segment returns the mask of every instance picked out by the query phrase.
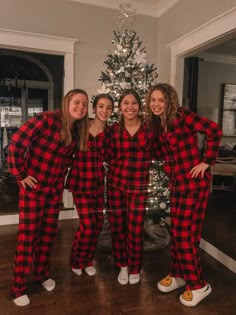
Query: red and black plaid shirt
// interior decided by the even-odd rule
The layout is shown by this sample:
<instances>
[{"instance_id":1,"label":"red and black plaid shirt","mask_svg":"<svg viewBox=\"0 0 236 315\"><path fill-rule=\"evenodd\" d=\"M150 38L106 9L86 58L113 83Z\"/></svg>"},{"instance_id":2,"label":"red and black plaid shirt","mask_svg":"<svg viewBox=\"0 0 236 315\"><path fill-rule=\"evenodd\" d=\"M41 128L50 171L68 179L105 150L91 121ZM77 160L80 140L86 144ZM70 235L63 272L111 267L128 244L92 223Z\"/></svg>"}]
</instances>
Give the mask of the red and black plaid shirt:
<instances>
[{"instance_id":1,"label":"red and black plaid shirt","mask_svg":"<svg viewBox=\"0 0 236 315\"><path fill-rule=\"evenodd\" d=\"M104 131L95 136L95 137L90 134L89 137L87 147L88 145L88 151L76 151L74 157L73 165L69 172L66 182L66 188L73 192L84 193L92 193L96 192L98 186L100 187L104 185L104 169L103 165L104 157L103 159L104 145Z\"/></svg>"},{"instance_id":2,"label":"red and black plaid shirt","mask_svg":"<svg viewBox=\"0 0 236 315\"><path fill-rule=\"evenodd\" d=\"M38 181L37 188L38 190L42 189L43 191L55 189L56 191L58 184L62 185L66 174L69 161L74 151L75 144L73 143L66 147L64 143L60 140L61 134L62 119L61 116L61 110L57 110L53 112L44 112L37 115L28 121L17 130L17 132L12 135L9 147L8 160L8 164L9 170L16 178L19 181L23 179L28 175L35 177Z\"/></svg>"},{"instance_id":3,"label":"red and black plaid shirt","mask_svg":"<svg viewBox=\"0 0 236 315\"><path fill-rule=\"evenodd\" d=\"M146 193L149 180L149 167L151 158L151 154L153 135L144 124L142 125L138 131L131 137L125 128L120 130L119 124L115 123L111 128L108 135L105 150L106 161L109 165L108 179L108 185L114 186L126 192L139 193Z\"/></svg>"},{"instance_id":4,"label":"red and black plaid shirt","mask_svg":"<svg viewBox=\"0 0 236 315\"><path fill-rule=\"evenodd\" d=\"M166 161L165 168L168 178L169 176L172 189L180 191L184 191L198 189L208 186L211 178L210 173L210 169L205 172L205 178L203 179L199 176L196 178L192 178L189 172L195 166L202 162L210 165L214 164L218 153L222 132L218 124L203 117L183 107L180 107L177 114L176 118L174 119L172 128L166 133L161 133L159 139L157 139L157 144L160 142L162 150L162 158L160 157L158 148L157 157ZM202 157L199 149L197 135L198 132L206 135L205 144L205 149Z\"/></svg>"}]
</instances>

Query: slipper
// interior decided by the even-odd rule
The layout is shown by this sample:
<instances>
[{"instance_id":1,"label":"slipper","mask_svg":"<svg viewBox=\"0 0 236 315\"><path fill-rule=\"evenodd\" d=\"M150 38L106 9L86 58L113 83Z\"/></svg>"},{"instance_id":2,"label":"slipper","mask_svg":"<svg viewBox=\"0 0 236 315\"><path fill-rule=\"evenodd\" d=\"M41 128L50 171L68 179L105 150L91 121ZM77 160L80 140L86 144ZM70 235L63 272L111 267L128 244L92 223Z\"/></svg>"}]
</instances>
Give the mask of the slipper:
<instances>
[{"instance_id":1,"label":"slipper","mask_svg":"<svg viewBox=\"0 0 236 315\"><path fill-rule=\"evenodd\" d=\"M160 291L163 292L167 293L184 286L186 284L184 279L182 278L178 278L172 277L169 275L168 275L160 281L158 282L157 286Z\"/></svg>"},{"instance_id":2,"label":"slipper","mask_svg":"<svg viewBox=\"0 0 236 315\"><path fill-rule=\"evenodd\" d=\"M130 274L129 277L129 283L131 284L135 284L139 282L140 280L140 274L138 273L136 274Z\"/></svg>"},{"instance_id":3,"label":"slipper","mask_svg":"<svg viewBox=\"0 0 236 315\"><path fill-rule=\"evenodd\" d=\"M50 291L54 290L54 289L56 285L55 281L52 279L50 278L45 281L41 283L45 290Z\"/></svg>"},{"instance_id":4,"label":"slipper","mask_svg":"<svg viewBox=\"0 0 236 315\"><path fill-rule=\"evenodd\" d=\"M202 288L194 290L188 290L181 294L179 298L181 303L186 306L195 306L212 292L212 290L210 284L208 284Z\"/></svg>"},{"instance_id":5,"label":"slipper","mask_svg":"<svg viewBox=\"0 0 236 315\"><path fill-rule=\"evenodd\" d=\"M128 267L126 266L127 267L122 267L120 268L120 272L117 279L118 281L121 285L125 285L128 284L129 279L128 272Z\"/></svg>"},{"instance_id":6,"label":"slipper","mask_svg":"<svg viewBox=\"0 0 236 315\"><path fill-rule=\"evenodd\" d=\"M72 272L79 276L82 275L82 270L80 269L72 268Z\"/></svg>"},{"instance_id":7,"label":"slipper","mask_svg":"<svg viewBox=\"0 0 236 315\"><path fill-rule=\"evenodd\" d=\"M96 273L96 269L92 266L89 266L85 267L85 272L90 276L94 276Z\"/></svg>"},{"instance_id":8,"label":"slipper","mask_svg":"<svg viewBox=\"0 0 236 315\"><path fill-rule=\"evenodd\" d=\"M14 299L13 302L18 306L25 306L30 304L30 302L29 298L27 294L25 294L21 296Z\"/></svg>"}]
</instances>

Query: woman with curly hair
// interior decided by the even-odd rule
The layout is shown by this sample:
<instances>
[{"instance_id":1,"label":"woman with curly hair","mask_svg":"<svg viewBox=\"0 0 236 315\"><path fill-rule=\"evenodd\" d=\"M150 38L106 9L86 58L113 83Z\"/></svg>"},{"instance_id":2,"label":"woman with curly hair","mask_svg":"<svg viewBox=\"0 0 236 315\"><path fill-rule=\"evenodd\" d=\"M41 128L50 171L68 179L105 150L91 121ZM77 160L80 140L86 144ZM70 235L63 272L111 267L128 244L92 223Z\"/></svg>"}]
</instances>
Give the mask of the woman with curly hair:
<instances>
[{"instance_id":1,"label":"woman with curly hair","mask_svg":"<svg viewBox=\"0 0 236 315\"><path fill-rule=\"evenodd\" d=\"M165 160L165 170L169 180L171 193L171 266L169 274L163 279L157 283L158 289L163 292L170 292L181 287L186 287L186 291L180 295L180 302L187 306L195 306L202 300L211 293L211 287L202 276L199 253L199 245L201 238L202 227L210 191L211 176L209 167L215 163L222 134L220 127L214 122L202 117L186 108L180 106L177 92L174 87L166 83L160 83L151 88L146 96L146 117L157 137L157 143L161 145L161 149L156 150L157 158ZM202 155L198 147L197 132L205 134L205 151Z\"/></svg>"}]
</instances>

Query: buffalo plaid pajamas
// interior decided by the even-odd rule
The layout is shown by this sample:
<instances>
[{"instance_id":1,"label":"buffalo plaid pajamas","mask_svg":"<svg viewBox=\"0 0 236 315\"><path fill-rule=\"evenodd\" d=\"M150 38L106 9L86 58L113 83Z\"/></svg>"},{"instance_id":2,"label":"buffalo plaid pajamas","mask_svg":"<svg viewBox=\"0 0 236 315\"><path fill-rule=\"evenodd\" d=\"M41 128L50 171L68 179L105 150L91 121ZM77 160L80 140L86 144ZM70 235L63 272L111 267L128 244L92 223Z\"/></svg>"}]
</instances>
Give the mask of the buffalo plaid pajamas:
<instances>
[{"instance_id":1,"label":"buffalo plaid pajamas","mask_svg":"<svg viewBox=\"0 0 236 315\"><path fill-rule=\"evenodd\" d=\"M203 179L199 176L193 179L189 172L192 168L202 162L213 165L217 156L219 144L221 139L222 132L217 124L190 111L182 107L180 107L171 129L166 133L161 133L157 142L161 142L162 152L162 157L165 161L165 170L170 180L171 198L171 270L170 275L174 277L183 277L186 282L186 290L193 290L203 287L207 282L202 278L199 254L199 244L201 237L202 226L207 206L210 189L211 178L210 169L206 170ZM197 132L204 133L206 137L206 143L204 155L202 158L198 147ZM159 156L159 150L156 155Z\"/></svg>"},{"instance_id":2,"label":"buffalo plaid pajamas","mask_svg":"<svg viewBox=\"0 0 236 315\"><path fill-rule=\"evenodd\" d=\"M109 220L113 246L112 251L115 266L129 266L129 273L135 274L140 272L143 248L143 224L144 222L147 194L136 194L125 192L115 187L110 186L108 190L109 213Z\"/></svg>"},{"instance_id":3,"label":"buffalo plaid pajamas","mask_svg":"<svg viewBox=\"0 0 236 315\"><path fill-rule=\"evenodd\" d=\"M61 125L61 110L57 110L53 112L46 112L39 114L31 119L18 129L16 133L12 135L11 141L9 146L8 163L10 172L15 175L19 183L19 224L16 251L14 263L14 271L13 282L11 291L14 298L18 297L26 293L26 279L32 269L34 279L40 282L47 280L50 276L50 261L51 249L56 236L58 217L62 202L62 195L64 187L64 181L67 171L69 161L74 151L75 143L72 144L67 147L60 141ZM37 179L36 188L31 188L27 186L25 190L20 184L20 181L28 175L30 175Z\"/></svg>"},{"instance_id":4,"label":"buffalo plaid pajamas","mask_svg":"<svg viewBox=\"0 0 236 315\"><path fill-rule=\"evenodd\" d=\"M131 136L124 128L121 130L118 124L114 124L111 128L107 138L106 149L106 160L109 165L109 169L107 178L108 188L108 213L111 232L113 249L112 249L115 266L128 266L129 272L134 274L139 272L141 268L141 261L143 245L143 226L145 214L146 204L148 196L147 187L149 180L149 167L151 156L152 134L143 124L135 135Z\"/></svg>"},{"instance_id":5,"label":"buffalo plaid pajamas","mask_svg":"<svg viewBox=\"0 0 236 315\"><path fill-rule=\"evenodd\" d=\"M103 166L104 140L105 131L94 137L90 134L88 141L88 151L76 151L72 168L69 172L66 182L66 188L72 191L74 200L79 218L79 226L74 238L72 245L71 258L71 267L77 269L83 269L88 266L92 266L92 262L95 253L97 241L103 226L104 218L103 211L105 207L104 200L104 178L105 170Z\"/></svg>"}]
</instances>

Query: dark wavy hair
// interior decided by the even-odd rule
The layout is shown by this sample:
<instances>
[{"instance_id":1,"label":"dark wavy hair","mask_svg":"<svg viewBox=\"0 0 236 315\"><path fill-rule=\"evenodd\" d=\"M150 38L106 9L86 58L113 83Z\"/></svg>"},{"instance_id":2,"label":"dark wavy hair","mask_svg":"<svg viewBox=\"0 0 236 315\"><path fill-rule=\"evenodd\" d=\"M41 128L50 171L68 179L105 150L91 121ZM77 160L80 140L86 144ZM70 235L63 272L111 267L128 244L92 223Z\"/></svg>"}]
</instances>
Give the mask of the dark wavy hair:
<instances>
[{"instance_id":1,"label":"dark wavy hair","mask_svg":"<svg viewBox=\"0 0 236 315\"><path fill-rule=\"evenodd\" d=\"M137 91L133 89L126 89L122 91L119 98L118 103L118 108L120 108L120 106L123 100L126 96L131 94L132 95L134 96L138 103L139 107L140 110L142 108L142 104L141 99ZM124 127L124 119L122 115L120 118L120 132Z\"/></svg>"},{"instance_id":2,"label":"dark wavy hair","mask_svg":"<svg viewBox=\"0 0 236 315\"><path fill-rule=\"evenodd\" d=\"M111 101L112 105L112 111L114 108L114 101L110 94L106 93L104 93L96 95L93 101L92 106L93 110L95 108L97 104L100 99L107 99Z\"/></svg>"}]
</instances>

